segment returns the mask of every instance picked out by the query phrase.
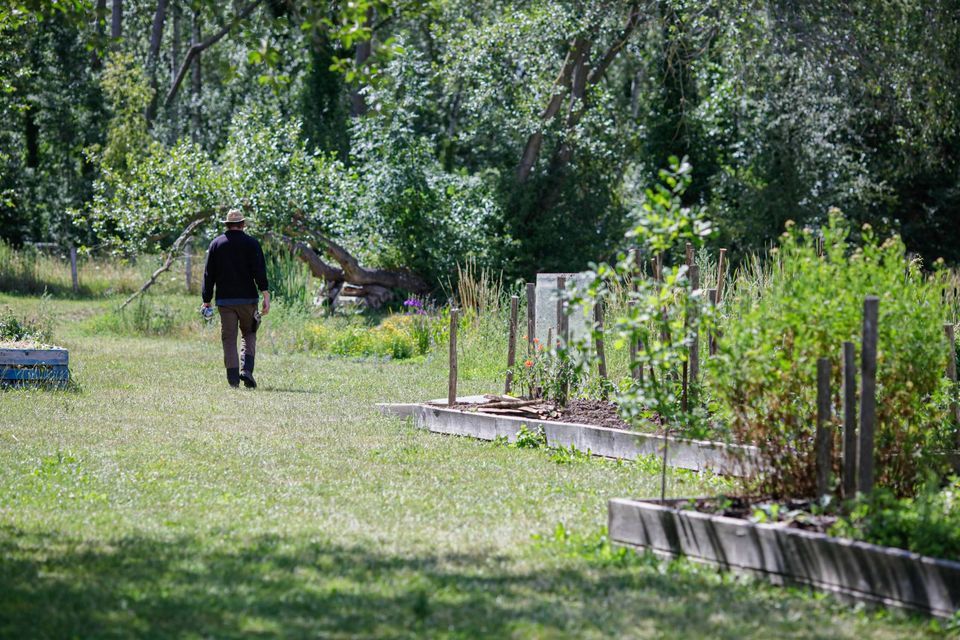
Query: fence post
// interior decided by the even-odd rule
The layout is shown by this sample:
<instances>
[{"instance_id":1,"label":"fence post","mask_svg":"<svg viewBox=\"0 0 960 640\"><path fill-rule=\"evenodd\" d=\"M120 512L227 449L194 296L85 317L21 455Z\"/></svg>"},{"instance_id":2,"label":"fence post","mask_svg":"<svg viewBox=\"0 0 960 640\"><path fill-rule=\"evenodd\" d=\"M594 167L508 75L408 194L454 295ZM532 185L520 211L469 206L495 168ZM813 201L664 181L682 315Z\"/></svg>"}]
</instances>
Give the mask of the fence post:
<instances>
[{"instance_id":1,"label":"fence post","mask_svg":"<svg viewBox=\"0 0 960 640\"><path fill-rule=\"evenodd\" d=\"M79 294L78 266L77 265L77 250L75 246L71 246L70 251L71 276L72 278L72 289L74 294Z\"/></svg>"},{"instance_id":2,"label":"fence post","mask_svg":"<svg viewBox=\"0 0 960 640\"><path fill-rule=\"evenodd\" d=\"M830 423L831 415L830 381L831 371L830 358L819 358L817 362L817 402L816 445L816 468L817 500L829 493L830 478L832 463L832 449L833 435Z\"/></svg>"},{"instance_id":3,"label":"fence post","mask_svg":"<svg viewBox=\"0 0 960 640\"><path fill-rule=\"evenodd\" d=\"M596 325L597 336L596 339L596 348L598 359L598 372L602 380L607 380L607 365L605 355L604 332L604 309L602 300L598 299L595 304L594 309L594 318Z\"/></svg>"},{"instance_id":4,"label":"fence post","mask_svg":"<svg viewBox=\"0 0 960 640\"><path fill-rule=\"evenodd\" d=\"M449 350L449 369L448 392L448 406L455 404L457 397L457 378L458 374L457 367L457 335L459 310L453 307L450 311L450 327Z\"/></svg>"},{"instance_id":5,"label":"fence post","mask_svg":"<svg viewBox=\"0 0 960 640\"><path fill-rule=\"evenodd\" d=\"M869 493L873 490L874 474L874 432L876 416L876 368L878 328L877 326L879 298L875 296L868 296L864 299L861 356L861 384L858 476L859 492Z\"/></svg>"},{"instance_id":6,"label":"fence post","mask_svg":"<svg viewBox=\"0 0 960 640\"><path fill-rule=\"evenodd\" d=\"M711 357L716 354L717 348L715 333L712 328L708 333L708 352ZM708 297L711 307L715 310L717 303L717 289L708 289Z\"/></svg>"},{"instance_id":7,"label":"fence post","mask_svg":"<svg viewBox=\"0 0 960 640\"><path fill-rule=\"evenodd\" d=\"M643 378L643 372L642 365L637 367L638 351L638 340L631 336L629 343L629 359L631 375L632 379L636 382L642 382ZM632 308L636 306L635 301L630 301L629 306Z\"/></svg>"},{"instance_id":8,"label":"fence post","mask_svg":"<svg viewBox=\"0 0 960 640\"><path fill-rule=\"evenodd\" d=\"M695 401L695 397L697 389L699 377L699 317L696 296L693 302L689 307L694 326L691 344L690 343L688 356L689 362L689 394L691 401ZM693 297L699 289L699 267L695 264L691 264L689 272L691 291Z\"/></svg>"},{"instance_id":9,"label":"fence post","mask_svg":"<svg viewBox=\"0 0 960 640\"><path fill-rule=\"evenodd\" d=\"M516 356L516 343L518 319L518 311L519 297L515 295L511 297L511 303L509 327L508 350L507 372L505 386L505 395L510 395L514 375L514 371Z\"/></svg>"},{"instance_id":10,"label":"fence post","mask_svg":"<svg viewBox=\"0 0 960 640\"><path fill-rule=\"evenodd\" d=\"M716 303L719 304L722 300L726 266L725 259L727 249L723 248L719 249L718 270L718 276L716 292Z\"/></svg>"},{"instance_id":11,"label":"fence post","mask_svg":"<svg viewBox=\"0 0 960 640\"><path fill-rule=\"evenodd\" d=\"M843 343L842 354L843 414L843 462L842 466L843 484L843 494L845 498L853 498L857 491L857 437L856 414L856 380L855 347L853 343L848 341Z\"/></svg>"},{"instance_id":12,"label":"fence post","mask_svg":"<svg viewBox=\"0 0 960 640\"><path fill-rule=\"evenodd\" d=\"M947 375L951 383L951 389L950 396L951 400L950 407L950 415L955 425L960 425L960 406L958 406L957 391L957 369L956 354L955 329L953 323L945 323L943 326L948 342L948 354Z\"/></svg>"},{"instance_id":13,"label":"fence post","mask_svg":"<svg viewBox=\"0 0 960 640\"><path fill-rule=\"evenodd\" d=\"M558 342L564 341L562 345L566 346L565 341L566 337L565 330L565 319L563 294L566 286L566 278L562 276L558 277L556 286L557 290L556 317L556 335Z\"/></svg>"},{"instance_id":14,"label":"fence post","mask_svg":"<svg viewBox=\"0 0 960 640\"><path fill-rule=\"evenodd\" d=\"M185 262L185 277L187 292L189 293L193 293L192 262L192 242L189 238L184 246Z\"/></svg>"},{"instance_id":15,"label":"fence post","mask_svg":"<svg viewBox=\"0 0 960 640\"><path fill-rule=\"evenodd\" d=\"M534 343L536 328L536 287L535 283L526 283L526 290L527 316L527 338L528 354L533 354L535 351L535 343Z\"/></svg>"}]
</instances>

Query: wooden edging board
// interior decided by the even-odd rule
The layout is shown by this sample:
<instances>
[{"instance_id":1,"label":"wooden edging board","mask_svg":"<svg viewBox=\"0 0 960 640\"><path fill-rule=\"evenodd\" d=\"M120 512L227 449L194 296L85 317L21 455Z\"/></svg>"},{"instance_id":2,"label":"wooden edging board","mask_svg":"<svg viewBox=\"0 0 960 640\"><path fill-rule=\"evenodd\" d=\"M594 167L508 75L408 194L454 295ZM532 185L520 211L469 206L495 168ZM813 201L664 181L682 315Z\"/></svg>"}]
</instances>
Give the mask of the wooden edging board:
<instances>
[{"instance_id":1,"label":"wooden edging board","mask_svg":"<svg viewBox=\"0 0 960 640\"><path fill-rule=\"evenodd\" d=\"M665 503L612 498L608 503L608 532L612 544L650 550L659 555L674 557L682 556L727 570L761 576L775 584L799 584L840 595L850 599L899 607L940 617L951 617L960 606L960 563L928 557L902 550L771 524L755 524L745 520L675 508L683 500L670 500Z\"/></svg>"},{"instance_id":2,"label":"wooden edging board","mask_svg":"<svg viewBox=\"0 0 960 640\"><path fill-rule=\"evenodd\" d=\"M643 455L662 456L664 444L668 442L667 459L668 466L698 471L707 470L717 473L740 476L750 471L750 460L755 452L753 448L706 441L691 440L596 426L467 412L429 404L378 404L384 414L405 417L412 417L416 426L436 433L464 436L491 441L497 438L504 438L513 443L522 425L532 431L538 429L542 431L549 447L572 447L596 456L618 459L631 460Z\"/></svg>"},{"instance_id":3,"label":"wooden edging board","mask_svg":"<svg viewBox=\"0 0 960 640\"><path fill-rule=\"evenodd\" d=\"M62 382L69 379L69 355L67 349L26 349L0 348L0 381L55 381Z\"/></svg>"}]
</instances>

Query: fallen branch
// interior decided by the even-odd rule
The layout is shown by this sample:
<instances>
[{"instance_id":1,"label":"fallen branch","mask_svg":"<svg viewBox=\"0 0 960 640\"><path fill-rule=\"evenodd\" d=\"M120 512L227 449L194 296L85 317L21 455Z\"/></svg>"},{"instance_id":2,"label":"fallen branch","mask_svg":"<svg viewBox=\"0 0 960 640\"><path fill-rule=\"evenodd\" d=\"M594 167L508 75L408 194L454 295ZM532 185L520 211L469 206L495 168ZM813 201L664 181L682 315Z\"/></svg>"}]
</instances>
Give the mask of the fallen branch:
<instances>
[{"instance_id":1,"label":"fallen branch","mask_svg":"<svg viewBox=\"0 0 960 640\"><path fill-rule=\"evenodd\" d=\"M163 265L155 271L147 282L136 292L129 297L120 307L122 311L129 303L142 294L153 285L161 274L169 270L174 261L182 250L183 246L195 230L209 218L213 215L214 211L210 210L205 217L197 219L190 223L180 236L176 239L167 253L167 257Z\"/></svg>"}]
</instances>

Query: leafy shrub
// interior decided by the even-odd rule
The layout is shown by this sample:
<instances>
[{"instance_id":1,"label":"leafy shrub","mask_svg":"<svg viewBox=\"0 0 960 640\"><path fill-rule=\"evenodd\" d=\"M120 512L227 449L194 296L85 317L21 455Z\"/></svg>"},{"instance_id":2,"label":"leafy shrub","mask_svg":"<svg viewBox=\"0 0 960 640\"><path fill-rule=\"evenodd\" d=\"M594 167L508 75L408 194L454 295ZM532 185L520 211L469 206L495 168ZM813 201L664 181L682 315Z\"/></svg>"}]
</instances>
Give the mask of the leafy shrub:
<instances>
[{"instance_id":1,"label":"leafy shrub","mask_svg":"<svg viewBox=\"0 0 960 640\"><path fill-rule=\"evenodd\" d=\"M915 498L897 498L890 490L880 489L868 497L862 497L855 503L848 516L842 517L830 530L831 535L864 540L872 543L906 549L918 553L939 558L960 559L960 478L953 476L946 487L940 489L936 482L928 482Z\"/></svg>"},{"instance_id":2,"label":"leafy shrub","mask_svg":"<svg viewBox=\"0 0 960 640\"><path fill-rule=\"evenodd\" d=\"M378 326L370 327L365 325L349 324L333 327L320 322L314 322L307 325L304 330L301 342L301 347L314 352L323 352L347 356L388 356L394 359L406 359L425 354L429 346L429 330L425 328L430 320L413 315L394 314L387 317ZM427 341L422 340L425 334Z\"/></svg>"},{"instance_id":3,"label":"leafy shrub","mask_svg":"<svg viewBox=\"0 0 960 640\"><path fill-rule=\"evenodd\" d=\"M850 228L835 209L822 231L824 255L819 257L813 230L792 227L783 235L768 284L759 297L731 298L718 357L708 360L708 378L735 440L757 444L766 470L758 488L774 496L813 495L815 488L816 359L829 356L832 366L833 407L840 406L841 373L840 356L843 341L860 342L863 298L871 294L879 295L877 419L875 445L877 482L902 496L910 492L918 481L918 470L937 466L935 451L947 442L942 397L946 356L937 282L923 274L918 263L906 259L904 245L897 236L881 242L865 227L861 248L850 242ZM834 469L839 469L839 433L835 430Z\"/></svg>"}]
</instances>

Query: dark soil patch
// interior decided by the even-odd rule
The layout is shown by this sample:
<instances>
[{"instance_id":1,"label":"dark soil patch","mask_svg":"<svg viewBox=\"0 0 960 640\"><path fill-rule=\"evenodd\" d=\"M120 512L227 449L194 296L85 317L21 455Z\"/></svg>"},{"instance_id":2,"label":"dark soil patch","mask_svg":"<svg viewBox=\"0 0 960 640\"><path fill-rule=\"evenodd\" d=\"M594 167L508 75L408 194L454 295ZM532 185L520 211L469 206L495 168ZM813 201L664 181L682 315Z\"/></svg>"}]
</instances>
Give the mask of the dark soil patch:
<instances>
[{"instance_id":1,"label":"dark soil patch","mask_svg":"<svg viewBox=\"0 0 960 640\"><path fill-rule=\"evenodd\" d=\"M468 412L523 418L535 419L602 427L623 430L636 430L620 417L617 404L603 400L581 399L573 399L565 407L559 408L552 402L546 402L524 405L514 410L501 407L490 409L483 409L488 403L497 407L497 400L486 403L455 403L447 408ZM646 433L662 433L661 426L658 420L654 418L646 422L642 430Z\"/></svg>"},{"instance_id":2,"label":"dark soil patch","mask_svg":"<svg viewBox=\"0 0 960 640\"><path fill-rule=\"evenodd\" d=\"M727 498L696 499L679 502L676 506L681 509L691 510L755 522L762 522L826 534L829 528L839 520L836 515L819 513L815 502L808 500L791 500L773 501L756 498L731 497Z\"/></svg>"}]
</instances>

